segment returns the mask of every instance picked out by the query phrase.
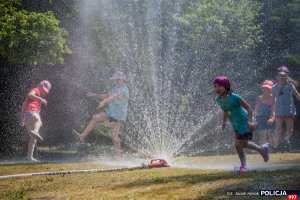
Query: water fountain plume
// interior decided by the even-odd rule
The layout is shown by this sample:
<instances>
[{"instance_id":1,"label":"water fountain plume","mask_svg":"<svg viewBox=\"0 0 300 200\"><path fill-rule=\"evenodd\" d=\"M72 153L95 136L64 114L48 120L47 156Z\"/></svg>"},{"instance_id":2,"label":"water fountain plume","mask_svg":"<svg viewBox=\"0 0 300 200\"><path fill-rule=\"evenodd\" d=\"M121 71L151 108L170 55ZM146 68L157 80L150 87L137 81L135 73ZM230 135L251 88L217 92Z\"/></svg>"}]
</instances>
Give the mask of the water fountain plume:
<instances>
[{"instance_id":1,"label":"water fountain plume","mask_svg":"<svg viewBox=\"0 0 300 200\"><path fill-rule=\"evenodd\" d=\"M126 145L146 156L154 158L161 157L169 160L173 157L193 150L195 154L200 153L204 150L195 148L193 142L202 140L220 130L216 130L219 112L211 95L206 95L211 89L211 82L214 76L218 74L219 64L208 64L205 51L201 52L192 52L191 48L185 52L179 48L184 48L181 41L180 28L177 20L181 14L183 1L169 2L160 0L150 1L130 1L86 0L79 3L81 18L79 31L73 34L77 37L74 46L78 55L74 63L78 64L72 75L75 80L81 79L75 87L80 88L89 86L107 91L111 85L108 78L113 71L117 69L124 71L127 75L127 80L130 91L130 102L128 119L122 137ZM247 73L252 74L251 69L244 69L232 71L232 66L229 64L222 69L233 74ZM193 58L198 63L203 60L203 66L188 65ZM101 78L94 82L97 76ZM211 124L215 127L212 131Z\"/></svg>"}]
</instances>

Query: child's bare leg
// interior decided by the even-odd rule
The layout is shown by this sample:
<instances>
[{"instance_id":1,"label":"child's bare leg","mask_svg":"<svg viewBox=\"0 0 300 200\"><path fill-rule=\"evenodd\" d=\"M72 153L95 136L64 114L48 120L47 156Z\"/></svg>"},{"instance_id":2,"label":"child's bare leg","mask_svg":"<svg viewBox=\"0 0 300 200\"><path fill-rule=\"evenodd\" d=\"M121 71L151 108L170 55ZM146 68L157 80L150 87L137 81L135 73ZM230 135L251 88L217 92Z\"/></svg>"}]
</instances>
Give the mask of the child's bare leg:
<instances>
[{"instance_id":1,"label":"child's bare leg","mask_svg":"<svg viewBox=\"0 0 300 200\"><path fill-rule=\"evenodd\" d=\"M38 119L32 116L28 117L25 121L25 125L28 132L33 131L34 131L36 126L37 120Z\"/></svg>"},{"instance_id":2,"label":"child's bare leg","mask_svg":"<svg viewBox=\"0 0 300 200\"><path fill-rule=\"evenodd\" d=\"M35 122L33 128L34 126L34 131L35 133L39 133L39 131L42 125L42 122L40 116L33 116L34 119L35 117Z\"/></svg>"},{"instance_id":3,"label":"child's bare leg","mask_svg":"<svg viewBox=\"0 0 300 200\"><path fill-rule=\"evenodd\" d=\"M279 144L279 138L281 131L282 133L283 120L279 118L275 119L275 128L274 135L273 140L274 138L273 142L274 140L274 148L277 148Z\"/></svg>"},{"instance_id":4,"label":"child's bare leg","mask_svg":"<svg viewBox=\"0 0 300 200\"><path fill-rule=\"evenodd\" d=\"M289 141L290 137L291 138L293 131L293 129L294 119L287 119L285 120L286 126L286 130L285 135L284 137L285 141Z\"/></svg>"},{"instance_id":5,"label":"child's bare leg","mask_svg":"<svg viewBox=\"0 0 300 200\"><path fill-rule=\"evenodd\" d=\"M259 132L259 144L261 145L266 143L266 141L267 131L265 130L263 130Z\"/></svg>"},{"instance_id":6,"label":"child's bare leg","mask_svg":"<svg viewBox=\"0 0 300 200\"><path fill-rule=\"evenodd\" d=\"M241 166L245 167L246 165L246 154L243 148L244 144L243 145L244 141L236 139L235 146L235 148L238 154L241 164Z\"/></svg>"},{"instance_id":7,"label":"child's bare leg","mask_svg":"<svg viewBox=\"0 0 300 200\"><path fill-rule=\"evenodd\" d=\"M246 148L254 150L260 153L261 155L263 152L263 151L262 147L258 145L251 141L245 141L244 146L244 148Z\"/></svg>"},{"instance_id":8,"label":"child's bare leg","mask_svg":"<svg viewBox=\"0 0 300 200\"><path fill-rule=\"evenodd\" d=\"M83 141L85 137L86 137L93 131L95 127L98 122L104 121L108 119L108 117L106 113L102 112L102 113L97 114L93 116L89 123L86 127L82 134L81 133L81 137L80 140Z\"/></svg>"},{"instance_id":9,"label":"child's bare leg","mask_svg":"<svg viewBox=\"0 0 300 200\"><path fill-rule=\"evenodd\" d=\"M28 145L27 158L30 160L34 159L33 158L33 154L37 140L33 138L30 137L30 139Z\"/></svg>"},{"instance_id":10,"label":"child's bare leg","mask_svg":"<svg viewBox=\"0 0 300 200\"><path fill-rule=\"evenodd\" d=\"M260 153L262 156L265 162L268 162L269 158L268 145L264 145L260 146L256 144L253 142L245 140L243 143L243 147L246 148L252 149Z\"/></svg>"},{"instance_id":11,"label":"child's bare leg","mask_svg":"<svg viewBox=\"0 0 300 200\"><path fill-rule=\"evenodd\" d=\"M268 139L270 144L271 144L272 147L274 147L274 133L273 133L269 131L267 135L268 135Z\"/></svg>"},{"instance_id":12,"label":"child's bare leg","mask_svg":"<svg viewBox=\"0 0 300 200\"><path fill-rule=\"evenodd\" d=\"M33 158L33 154L37 140L31 137L30 136L29 144L28 142L27 154L27 158L30 160L34 159ZM26 124L25 124L28 131L28 132L36 130L34 129L39 125L36 125L38 120L33 116L31 116L28 120L27 118Z\"/></svg>"},{"instance_id":13,"label":"child's bare leg","mask_svg":"<svg viewBox=\"0 0 300 200\"><path fill-rule=\"evenodd\" d=\"M121 140L119 136L120 129L121 125L121 122L112 122L111 124L112 138L113 144L116 150L117 156L120 156L121 148Z\"/></svg>"}]
</instances>

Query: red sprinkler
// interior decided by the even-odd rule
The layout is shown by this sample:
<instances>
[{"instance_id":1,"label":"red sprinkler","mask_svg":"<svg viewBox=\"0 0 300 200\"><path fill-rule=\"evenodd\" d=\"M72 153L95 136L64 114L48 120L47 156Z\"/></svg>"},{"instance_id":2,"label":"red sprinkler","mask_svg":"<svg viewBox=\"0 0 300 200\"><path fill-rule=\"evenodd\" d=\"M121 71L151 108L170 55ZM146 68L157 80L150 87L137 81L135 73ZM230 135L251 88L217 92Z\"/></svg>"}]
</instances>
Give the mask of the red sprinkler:
<instances>
[{"instance_id":1,"label":"red sprinkler","mask_svg":"<svg viewBox=\"0 0 300 200\"><path fill-rule=\"evenodd\" d=\"M147 166L150 168L155 168L166 167L170 167L170 166L167 162L166 160L162 159L153 159Z\"/></svg>"}]
</instances>

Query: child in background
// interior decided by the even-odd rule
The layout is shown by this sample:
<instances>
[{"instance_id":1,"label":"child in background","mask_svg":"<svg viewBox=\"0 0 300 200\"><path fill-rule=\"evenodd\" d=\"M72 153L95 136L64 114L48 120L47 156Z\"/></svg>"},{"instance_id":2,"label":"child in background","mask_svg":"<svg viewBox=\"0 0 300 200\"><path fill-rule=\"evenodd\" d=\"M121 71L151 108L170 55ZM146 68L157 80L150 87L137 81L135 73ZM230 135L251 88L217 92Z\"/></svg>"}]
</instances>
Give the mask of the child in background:
<instances>
[{"instance_id":1,"label":"child in background","mask_svg":"<svg viewBox=\"0 0 300 200\"><path fill-rule=\"evenodd\" d=\"M290 83L294 84L295 86L299 86L299 82L293 79L289 76L287 76L287 82ZM289 69L285 66L282 66L278 68L278 72L284 72L288 74L290 73Z\"/></svg>"},{"instance_id":2,"label":"child in background","mask_svg":"<svg viewBox=\"0 0 300 200\"><path fill-rule=\"evenodd\" d=\"M28 145L27 159L30 161L39 161L33 157L33 153L37 142L37 140L42 141L44 139L39 135L39 130L42 125L42 123L40 115L41 108L41 104L47 105L47 101L42 97L46 96L51 88L51 84L46 80L44 80L39 83L38 87L34 88L31 89L22 105L21 116L20 124L23 128L24 125L28 131L30 138Z\"/></svg>"},{"instance_id":3,"label":"child in background","mask_svg":"<svg viewBox=\"0 0 300 200\"><path fill-rule=\"evenodd\" d=\"M266 144L259 146L253 142L249 141L252 139L252 132L255 128L252 120L252 110L249 104L240 96L232 92L231 89L230 83L228 78L224 76L217 76L213 81L215 93L219 96L215 99L223 111L222 131L225 131L226 123L228 117L236 134L235 147L238 154L241 164L240 168L240 172L247 172L246 163L246 154L243 148L253 149L261 154L265 162L269 161L268 145Z\"/></svg>"},{"instance_id":4,"label":"child in background","mask_svg":"<svg viewBox=\"0 0 300 200\"><path fill-rule=\"evenodd\" d=\"M255 117L257 123L256 130L258 132L259 136L259 144L261 145L266 143L267 136L272 147L274 147L273 137L273 133L272 133L274 128L273 123L275 119L274 106L275 108L275 100L272 93L273 82L269 80L265 80L262 84L261 86L263 91L263 94L259 96L256 100L256 105L254 111L254 119Z\"/></svg>"},{"instance_id":5,"label":"child in background","mask_svg":"<svg viewBox=\"0 0 300 200\"><path fill-rule=\"evenodd\" d=\"M94 97L98 98L102 100L97 108L98 110L107 106L104 112L99 113L93 116L89 123L86 127L84 131L80 134L75 130L72 132L79 141L83 142L86 137L93 131L95 127L98 122L108 121L111 122L110 126L112 134L112 138L113 144L115 148L117 157L121 156L120 155L121 149L121 140L119 137L120 128L122 124L126 119L128 106L129 92L127 87L125 83L125 77L124 72L116 71L111 78L113 81L115 86L112 89L110 94L98 94L89 92L87 95L89 97Z\"/></svg>"},{"instance_id":6,"label":"child in background","mask_svg":"<svg viewBox=\"0 0 300 200\"><path fill-rule=\"evenodd\" d=\"M275 98L275 124L274 143L274 147L277 148L279 144L279 138L283 128L283 122L285 124L286 131L284 135L284 144L285 150L289 151L291 147L290 143L290 139L292 135L293 130L293 126L294 120L296 116L296 109L294 104L293 95L294 94L296 98L300 101L300 96L293 83L297 83L288 76L289 72L288 68L284 66L278 68L277 78L279 82L275 84L272 90Z\"/></svg>"}]
</instances>

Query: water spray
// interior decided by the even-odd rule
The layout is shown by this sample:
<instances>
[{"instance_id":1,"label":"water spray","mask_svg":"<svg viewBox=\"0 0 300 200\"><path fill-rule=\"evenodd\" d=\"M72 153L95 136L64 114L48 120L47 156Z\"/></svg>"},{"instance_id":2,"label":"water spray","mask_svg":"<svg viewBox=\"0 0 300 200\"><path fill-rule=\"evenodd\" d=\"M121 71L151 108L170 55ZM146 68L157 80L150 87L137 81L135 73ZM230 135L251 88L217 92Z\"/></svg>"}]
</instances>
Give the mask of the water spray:
<instances>
[{"instance_id":1,"label":"water spray","mask_svg":"<svg viewBox=\"0 0 300 200\"><path fill-rule=\"evenodd\" d=\"M112 172L125 171L129 171L141 169L161 168L162 167L170 167L166 160L162 159L153 159L155 160L151 160L151 162L147 164L144 163L140 165L142 166L130 167L117 168L99 169L79 170L58 171L42 172L34 173L16 174L12 175L8 175L0 176L0 180L3 180L16 178L33 177L38 176L57 175L73 174L86 173L105 172Z\"/></svg>"}]
</instances>

